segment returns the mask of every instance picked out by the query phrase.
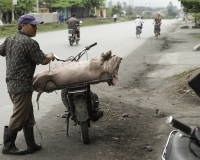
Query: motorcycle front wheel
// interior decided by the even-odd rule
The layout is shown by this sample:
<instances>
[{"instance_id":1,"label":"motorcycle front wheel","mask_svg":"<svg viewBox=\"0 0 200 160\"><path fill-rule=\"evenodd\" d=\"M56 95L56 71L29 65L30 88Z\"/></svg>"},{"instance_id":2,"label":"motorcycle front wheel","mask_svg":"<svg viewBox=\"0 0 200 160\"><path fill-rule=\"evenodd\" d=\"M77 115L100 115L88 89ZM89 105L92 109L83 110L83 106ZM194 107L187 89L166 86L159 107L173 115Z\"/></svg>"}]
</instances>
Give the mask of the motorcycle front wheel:
<instances>
[{"instance_id":1,"label":"motorcycle front wheel","mask_svg":"<svg viewBox=\"0 0 200 160\"><path fill-rule=\"evenodd\" d=\"M89 135L88 122L86 121L84 122L80 122L81 136L81 137L83 144L89 144Z\"/></svg>"},{"instance_id":2,"label":"motorcycle front wheel","mask_svg":"<svg viewBox=\"0 0 200 160\"><path fill-rule=\"evenodd\" d=\"M157 31L155 34L156 41L158 39L159 33Z\"/></svg>"}]
</instances>

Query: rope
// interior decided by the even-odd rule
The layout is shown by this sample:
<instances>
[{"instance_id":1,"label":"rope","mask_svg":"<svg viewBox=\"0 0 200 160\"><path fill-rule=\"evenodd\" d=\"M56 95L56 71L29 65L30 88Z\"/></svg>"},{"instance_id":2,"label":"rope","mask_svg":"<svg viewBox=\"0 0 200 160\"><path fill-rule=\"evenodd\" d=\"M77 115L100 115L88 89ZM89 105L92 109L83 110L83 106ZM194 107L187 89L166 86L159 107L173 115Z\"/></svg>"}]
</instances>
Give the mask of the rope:
<instances>
[{"instance_id":1,"label":"rope","mask_svg":"<svg viewBox=\"0 0 200 160\"><path fill-rule=\"evenodd\" d=\"M36 122L35 121L36 128L41 138L41 145L43 142L42 135L37 126Z\"/></svg>"}]
</instances>

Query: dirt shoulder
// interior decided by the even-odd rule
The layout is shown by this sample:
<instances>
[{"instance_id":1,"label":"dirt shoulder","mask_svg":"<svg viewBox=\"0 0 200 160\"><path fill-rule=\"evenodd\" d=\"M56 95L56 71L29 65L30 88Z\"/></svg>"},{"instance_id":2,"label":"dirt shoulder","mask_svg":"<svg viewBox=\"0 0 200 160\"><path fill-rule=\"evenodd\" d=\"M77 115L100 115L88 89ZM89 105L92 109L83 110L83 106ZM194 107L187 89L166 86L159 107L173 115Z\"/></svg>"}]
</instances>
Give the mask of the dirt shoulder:
<instances>
[{"instance_id":1,"label":"dirt shoulder","mask_svg":"<svg viewBox=\"0 0 200 160\"><path fill-rule=\"evenodd\" d=\"M104 131L107 136L111 135L118 138L117 141L113 139L112 146L116 150L109 159L127 159L142 160L147 159L160 160L168 135L173 128L172 128L165 123L167 116L171 115L183 122L189 125L200 125L197 119L199 117L198 106L200 100L188 85L188 79L192 77L195 73L200 72L199 69L192 70L183 74L176 76L173 75L162 78L163 77L152 77L148 75L153 72L168 68L170 66L158 64L161 57L169 53L184 52L191 52L194 46L198 44L200 41L192 36L200 31L196 29L180 29L184 22L180 22L174 25L169 29L169 33L161 36L157 42L153 37L136 50L130 55L124 59L120 69L120 79L121 83L119 88L115 89L108 89L108 92L103 91L100 95L103 107L110 104L107 108L111 110L106 117L110 117L110 121L103 120L102 126L109 126L109 129ZM123 119L123 114L128 115ZM108 140L105 135L105 142ZM190 21L188 25L193 25ZM101 90L102 86L97 89Z\"/></svg>"}]
</instances>

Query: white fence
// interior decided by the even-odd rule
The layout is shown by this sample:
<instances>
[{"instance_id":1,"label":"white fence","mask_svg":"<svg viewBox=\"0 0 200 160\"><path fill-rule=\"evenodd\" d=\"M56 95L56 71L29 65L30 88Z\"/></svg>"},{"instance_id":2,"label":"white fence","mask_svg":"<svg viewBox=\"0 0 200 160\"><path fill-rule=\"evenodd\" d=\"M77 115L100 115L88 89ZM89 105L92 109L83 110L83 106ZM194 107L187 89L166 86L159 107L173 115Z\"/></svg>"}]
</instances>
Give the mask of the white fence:
<instances>
[{"instance_id":1,"label":"white fence","mask_svg":"<svg viewBox=\"0 0 200 160\"><path fill-rule=\"evenodd\" d=\"M44 23L53 22L58 22L58 13L56 12L52 13L29 13L36 18L38 20L44 21Z\"/></svg>"}]
</instances>

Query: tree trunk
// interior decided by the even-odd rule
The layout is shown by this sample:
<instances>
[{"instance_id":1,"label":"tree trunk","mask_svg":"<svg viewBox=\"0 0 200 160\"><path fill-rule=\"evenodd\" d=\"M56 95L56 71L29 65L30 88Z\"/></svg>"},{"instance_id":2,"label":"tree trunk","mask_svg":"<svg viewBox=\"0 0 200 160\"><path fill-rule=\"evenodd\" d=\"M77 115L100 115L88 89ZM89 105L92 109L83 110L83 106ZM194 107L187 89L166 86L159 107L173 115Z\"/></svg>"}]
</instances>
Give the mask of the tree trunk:
<instances>
[{"instance_id":1,"label":"tree trunk","mask_svg":"<svg viewBox=\"0 0 200 160\"><path fill-rule=\"evenodd\" d=\"M195 27L197 27L197 17L195 15Z\"/></svg>"},{"instance_id":2,"label":"tree trunk","mask_svg":"<svg viewBox=\"0 0 200 160\"><path fill-rule=\"evenodd\" d=\"M85 8L84 9L83 7L82 12L81 18L85 17L83 16Z\"/></svg>"}]
</instances>

